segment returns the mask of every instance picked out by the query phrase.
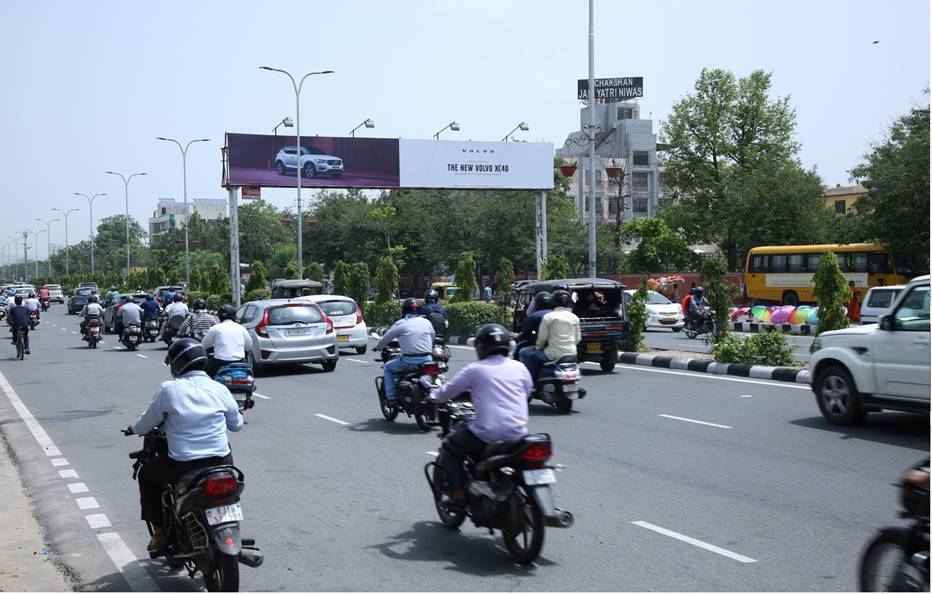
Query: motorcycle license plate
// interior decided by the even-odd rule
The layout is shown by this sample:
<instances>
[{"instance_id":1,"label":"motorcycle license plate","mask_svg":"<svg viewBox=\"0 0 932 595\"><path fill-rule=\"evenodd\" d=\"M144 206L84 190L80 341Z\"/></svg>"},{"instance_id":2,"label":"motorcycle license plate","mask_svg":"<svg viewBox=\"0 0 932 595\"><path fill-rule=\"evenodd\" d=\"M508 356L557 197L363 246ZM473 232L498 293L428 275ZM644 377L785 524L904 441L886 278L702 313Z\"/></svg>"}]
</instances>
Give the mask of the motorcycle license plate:
<instances>
[{"instance_id":1,"label":"motorcycle license plate","mask_svg":"<svg viewBox=\"0 0 932 595\"><path fill-rule=\"evenodd\" d=\"M350 339L350 335L337 335L337 341L340 342L348 342Z\"/></svg>"},{"instance_id":2,"label":"motorcycle license plate","mask_svg":"<svg viewBox=\"0 0 932 595\"><path fill-rule=\"evenodd\" d=\"M528 485L544 485L556 483L555 475L553 469L536 469L534 470L527 470L523 471L524 482Z\"/></svg>"},{"instance_id":3,"label":"motorcycle license plate","mask_svg":"<svg viewBox=\"0 0 932 595\"><path fill-rule=\"evenodd\" d=\"M234 504L207 509L206 508L205 513L208 524L211 526L227 522L240 521L244 519L240 503Z\"/></svg>"},{"instance_id":4,"label":"motorcycle license plate","mask_svg":"<svg viewBox=\"0 0 932 595\"><path fill-rule=\"evenodd\" d=\"M586 347L586 351L589 353L597 353L602 351L601 344L602 343L589 343Z\"/></svg>"}]
</instances>

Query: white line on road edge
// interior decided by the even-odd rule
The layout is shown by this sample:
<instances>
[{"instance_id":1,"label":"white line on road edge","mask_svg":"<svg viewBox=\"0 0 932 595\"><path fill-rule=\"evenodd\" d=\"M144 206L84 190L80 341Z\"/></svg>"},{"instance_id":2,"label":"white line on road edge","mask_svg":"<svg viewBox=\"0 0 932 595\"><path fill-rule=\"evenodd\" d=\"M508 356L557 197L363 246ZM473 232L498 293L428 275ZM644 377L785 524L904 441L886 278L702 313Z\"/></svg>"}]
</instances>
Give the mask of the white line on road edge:
<instances>
[{"instance_id":1,"label":"white line on road edge","mask_svg":"<svg viewBox=\"0 0 932 595\"><path fill-rule=\"evenodd\" d=\"M148 575L119 534L115 532L98 533L97 538L132 590L137 591L160 591L154 580Z\"/></svg>"},{"instance_id":2,"label":"white line on road edge","mask_svg":"<svg viewBox=\"0 0 932 595\"><path fill-rule=\"evenodd\" d=\"M361 360L347 357L343 359L347 359L349 361L365 364L367 364L370 362L363 360Z\"/></svg>"},{"instance_id":3,"label":"white line on road edge","mask_svg":"<svg viewBox=\"0 0 932 595\"><path fill-rule=\"evenodd\" d=\"M269 400L272 398L265 395L257 393L254 392L253 395L254 396L262 399Z\"/></svg>"},{"instance_id":4,"label":"white line on road edge","mask_svg":"<svg viewBox=\"0 0 932 595\"><path fill-rule=\"evenodd\" d=\"M142 358L147 358L147 356L142 354L138 354L137 352L136 356Z\"/></svg>"},{"instance_id":5,"label":"white line on road edge","mask_svg":"<svg viewBox=\"0 0 932 595\"><path fill-rule=\"evenodd\" d=\"M0 386L10 402L47 456L59 456L62 454L45 431L22 402L2 373L0 373Z\"/></svg>"},{"instance_id":6,"label":"white line on road edge","mask_svg":"<svg viewBox=\"0 0 932 595\"><path fill-rule=\"evenodd\" d=\"M59 474L61 478L72 478L76 479L80 477L79 476L76 470L70 469L63 470L59 470Z\"/></svg>"},{"instance_id":7,"label":"white line on road edge","mask_svg":"<svg viewBox=\"0 0 932 595\"><path fill-rule=\"evenodd\" d=\"M72 331L72 334L76 335L78 334L77 331Z\"/></svg>"},{"instance_id":8,"label":"white line on road edge","mask_svg":"<svg viewBox=\"0 0 932 595\"><path fill-rule=\"evenodd\" d=\"M687 536L643 521L637 521L631 523L641 527L684 542L743 563L755 563L757 560L747 557L713 545Z\"/></svg>"},{"instance_id":9,"label":"white line on road edge","mask_svg":"<svg viewBox=\"0 0 932 595\"><path fill-rule=\"evenodd\" d=\"M335 423L343 425L350 425L350 423L322 414L316 412L315 416Z\"/></svg>"},{"instance_id":10,"label":"white line on road edge","mask_svg":"<svg viewBox=\"0 0 932 595\"><path fill-rule=\"evenodd\" d=\"M67 484L67 488L71 494L86 493L90 491L86 484L82 482L73 483Z\"/></svg>"},{"instance_id":11,"label":"white line on road edge","mask_svg":"<svg viewBox=\"0 0 932 595\"><path fill-rule=\"evenodd\" d=\"M709 426L725 429L732 429L732 426L723 425L707 422L692 419L688 418L679 417L666 414L660 414L657 416L661 417L677 420L699 424Z\"/></svg>"},{"instance_id":12,"label":"white line on road edge","mask_svg":"<svg viewBox=\"0 0 932 595\"><path fill-rule=\"evenodd\" d=\"M432 457L437 457L439 453L436 451L426 451L426 454L430 455Z\"/></svg>"},{"instance_id":13,"label":"white line on road edge","mask_svg":"<svg viewBox=\"0 0 932 595\"><path fill-rule=\"evenodd\" d=\"M812 389L807 386L786 382L770 382L733 377L728 377L720 375L701 373L694 373L663 369L644 366L635 366L619 364L616 367L630 370L666 374L686 376L711 380L729 381L772 386L808 391ZM598 366L599 363L589 362L584 363Z\"/></svg>"},{"instance_id":14,"label":"white line on road edge","mask_svg":"<svg viewBox=\"0 0 932 595\"><path fill-rule=\"evenodd\" d=\"M738 395L740 396L740 398L752 398L753 395L747 394Z\"/></svg>"},{"instance_id":15,"label":"white line on road edge","mask_svg":"<svg viewBox=\"0 0 932 595\"><path fill-rule=\"evenodd\" d=\"M69 465L67 459L61 458L57 458L55 459L51 459L51 463L54 467L67 466Z\"/></svg>"},{"instance_id":16,"label":"white line on road edge","mask_svg":"<svg viewBox=\"0 0 932 595\"><path fill-rule=\"evenodd\" d=\"M96 509L100 507L99 504L94 497L82 497L80 498L76 498L75 502L76 502L80 510Z\"/></svg>"},{"instance_id":17,"label":"white line on road edge","mask_svg":"<svg viewBox=\"0 0 932 595\"><path fill-rule=\"evenodd\" d=\"M105 514L99 513L101 514L94 514L86 515L85 517L91 529L97 529L110 527L112 526L108 518Z\"/></svg>"}]
</instances>

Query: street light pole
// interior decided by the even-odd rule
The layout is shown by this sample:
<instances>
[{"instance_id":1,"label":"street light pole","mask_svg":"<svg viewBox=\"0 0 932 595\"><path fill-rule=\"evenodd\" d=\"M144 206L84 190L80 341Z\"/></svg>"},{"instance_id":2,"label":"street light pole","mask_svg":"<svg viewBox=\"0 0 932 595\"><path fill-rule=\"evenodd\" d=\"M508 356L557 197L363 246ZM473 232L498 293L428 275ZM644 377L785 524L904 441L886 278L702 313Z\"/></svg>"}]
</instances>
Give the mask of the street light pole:
<instances>
[{"instance_id":1,"label":"street light pole","mask_svg":"<svg viewBox=\"0 0 932 595\"><path fill-rule=\"evenodd\" d=\"M87 199L89 203L90 231L91 249L90 254L91 274L93 275L95 271L94 259L95 243L93 209L93 201L98 197L108 195L105 193L100 193L89 196L86 194L74 192L75 196L81 196Z\"/></svg>"},{"instance_id":2,"label":"street light pole","mask_svg":"<svg viewBox=\"0 0 932 595\"><path fill-rule=\"evenodd\" d=\"M118 176L124 181L125 197L125 207L126 229L126 271L124 275L124 282L130 273L130 241L129 226L128 203L128 186L133 177L138 176L146 175L145 171L132 174L127 178L123 174L107 170L105 173Z\"/></svg>"},{"instance_id":3,"label":"street light pole","mask_svg":"<svg viewBox=\"0 0 932 595\"><path fill-rule=\"evenodd\" d=\"M307 78L312 75L327 74L335 73L331 70L309 72L302 77L300 83L296 83L294 77L288 72L284 70L260 65L260 70L268 70L285 74L292 82L296 98L296 115L295 120L297 152L296 156L297 196L297 255L298 277L303 280L303 229L302 220L301 185L302 176L300 124L300 93ZM234 274L238 281L238 270Z\"/></svg>"},{"instance_id":4,"label":"street light pole","mask_svg":"<svg viewBox=\"0 0 932 595\"><path fill-rule=\"evenodd\" d=\"M30 231L26 230L22 232L23 237L24 257L24 264L23 275L24 281L28 281L28 250L27 241L29 232Z\"/></svg>"},{"instance_id":5,"label":"street light pole","mask_svg":"<svg viewBox=\"0 0 932 595\"><path fill-rule=\"evenodd\" d=\"M185 273L186 281L190 284L190 265L189 242L189 219L188 204L186 182L186 153L191 144L197 142L209 142L210 139L197 139L189 141L183 148L180 142L174 138L157 137L158 140L174 142L178 147L182 154L183 168L183 185L184 207L184 228L185 250Z\"/></svg>"},{"instance_id":6,"label":"street light pole","mask_svg":"<svg viewBox=\"0 0 932 595\"><path fill-rule=\"evenodd\" d=\"M47 240L48 276L51 280L52 274L52 269L50 247L50 227L52 222L60 221L60 219L56 219L46 220L39 218L34 219L36 220L45 223L46 225Z\"/></svg>"},{"instance_id":7,"label":"street light pole","mask_svg":"<svg viewBox=\"0 0 932 595\"><path fill-rule=\"evenodd\" d=\"M589 277L596 278L596 219L595 176L596 159L595 118L594 98L595 94L594 79L594 0L589 0L589 27L588 44L589 80L588 97L589 103L588 107L590 144L589 157L589 181L590 185L589 192L589 249L588 261Z\"/></svg>"},{"instance_id":8,"label":"street light pole","mask_svg":"<svg viewBox=\"0 0 932 595\"><path fill-rule=\"evenodd\" d=\"M53 208L52 210L62 213L64 217L65 227L65 240L66 262L66 275L70 275L70 250L68 236L68 216L73 212L81 210L78 208L69 209L65 210L57 208Z\"/></svg>"},{"instance_id":9,"label":"street light pole","mask_svg":"<svg viewBox=\"0 0 932 595\"><path fill-rule=\"evenodd\" d=\"M47 233L47 230L41 230L36 231L32 231L34 238L35 243L34 260L34 264L35 270L34 279L37 279L39 276L38 261L38 235L41 233Z\"/></svg>"}]
</instances>

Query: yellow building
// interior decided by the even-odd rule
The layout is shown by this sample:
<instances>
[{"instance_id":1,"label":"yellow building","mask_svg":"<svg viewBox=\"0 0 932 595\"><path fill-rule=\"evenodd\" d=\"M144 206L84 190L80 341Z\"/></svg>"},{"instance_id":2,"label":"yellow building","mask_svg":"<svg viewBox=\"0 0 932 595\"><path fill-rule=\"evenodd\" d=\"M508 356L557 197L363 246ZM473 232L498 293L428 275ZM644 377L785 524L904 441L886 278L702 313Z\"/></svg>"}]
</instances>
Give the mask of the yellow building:
<instances>
[{"instance_id":1,"label":"yellow building","mask_svg":"<svg viewBox=\"0 0 932 595\"><path fill-rule=\"evenodd\" d=\"M837 185L832 188L826 188L823 195L826 207L842 214L849 210L859 200L868 195L868 190L860 185L842 187Z\"/></svg>"}]
</instances>

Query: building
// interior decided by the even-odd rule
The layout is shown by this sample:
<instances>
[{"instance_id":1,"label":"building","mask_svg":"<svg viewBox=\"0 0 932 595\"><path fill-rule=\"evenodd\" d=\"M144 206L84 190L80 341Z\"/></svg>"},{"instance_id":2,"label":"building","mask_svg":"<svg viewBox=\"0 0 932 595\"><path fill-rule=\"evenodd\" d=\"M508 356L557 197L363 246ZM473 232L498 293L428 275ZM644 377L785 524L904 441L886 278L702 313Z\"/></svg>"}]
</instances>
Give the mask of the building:
<instances>
[{"instance_id":1,"label":"building","mask_svg":"<svg viewBox=\"0 0 932 595\"><path fill-rule=\"evenodd\" d=\"M595 192L598 209L597 217L600 222L619 222L656 215L659 183L656 140L652 120L640 119L640 104L627 102L595 104L596 128L595 132L597 161L596 166ZM580 110L581 130L568 135L565 145L555 153L568 164L578 166L572 177L572 186L568 194L576 200L577 209L588 221L588 188L584 181L588 177L589 155L589 138L587 134L589 118L588 106Z\"/></svg>"},{"instance_id":2,"label":"building","mask_svg":"<svg viewBox=\"0 0 932 595\"><path fill-rule=\"evenodd\" d=\"M832 188L825 188L823 195L826 207L831 209L838 213L843 214L852 208L857 201L867 196L869 191L861 185L849 186L844 186L837 185Z\"/></svg>"},{"instance_id":3,"label":"building","mask_svg":"<svg viewBox=\"0 0 932 595\"><path fill-rule=\"evenodd\" d=\"M157 209L149 219L149 232L150 238L163 234L172 229L182 229L182 223L184 219L184 201L177 201L173 198L159 198ZM227 217L227 200L223 199L195 198L188 204L189 215L197 214L201 219L208 220Z\"/></svg>"}]
</instances>

